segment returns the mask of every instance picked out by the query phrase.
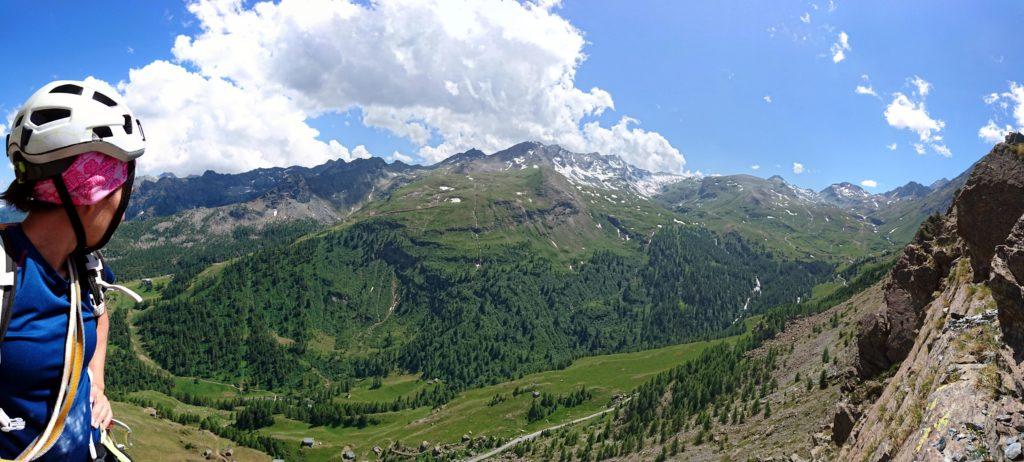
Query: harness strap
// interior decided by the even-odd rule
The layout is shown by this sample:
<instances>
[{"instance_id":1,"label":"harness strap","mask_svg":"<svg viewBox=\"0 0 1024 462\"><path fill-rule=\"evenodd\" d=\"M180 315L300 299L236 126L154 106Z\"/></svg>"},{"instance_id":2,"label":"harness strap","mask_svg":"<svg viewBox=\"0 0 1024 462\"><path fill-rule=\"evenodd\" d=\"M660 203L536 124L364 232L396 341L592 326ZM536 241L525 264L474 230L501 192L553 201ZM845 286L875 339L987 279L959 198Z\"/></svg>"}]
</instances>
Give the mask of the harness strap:
<instances>
[{"instance_id":1,"label":"harness strap","mask_svg":"<svg viewBox=\"0 0 1024 462\"><path fill-rule=\"evenodd\" d=\"M7 236L5 232L6 225L0 225L0 233L2 233L0 241L0 252L4 253L4 258L0 259L2 262L2 268L0 268L0 290L2 290L2 297L0 297L0 344L2 342L12 315L11 306L13 302L15 283L15 276L16 264L12 257L8 254Z\"/></svg>"},{"instance_id":2,"label":"harness strap","mask_svg":"<svg viewBox=\"0 0 1024 462\"><path fill-rule=\"evenodd\" d=\"M0 250L6 258L0 258L0 290L2 294L0 298L0 344L2 342L12 315L11 307L13 302L15 286L15 275L16 265L13 259L6 251L9 247L6 242L6 234L3 234L3 238L0 242ZM22 418L11 418L0 408L0 431L5 432L19 431L24 429L25 424ZM6 225L0 225L0 233L6 229Z\"/></svg>"},{"instance_id":3,"label":"harness strap","mask_svg":"<svg viewBox=\"0 0 1024 462\"><path fill-rule=\"evenodd\" d=\"M70 288L70 306L68 328L68 335L66 341L63 376L54 409L45 429L14 461L0 460L0 462L27 462L37 459L47 452L56 442L62 433L77 394L83 369L85 348L84 343L84 327L81 310L81 290L76 265L69 262Z\"/></svg>"}]
</instances>

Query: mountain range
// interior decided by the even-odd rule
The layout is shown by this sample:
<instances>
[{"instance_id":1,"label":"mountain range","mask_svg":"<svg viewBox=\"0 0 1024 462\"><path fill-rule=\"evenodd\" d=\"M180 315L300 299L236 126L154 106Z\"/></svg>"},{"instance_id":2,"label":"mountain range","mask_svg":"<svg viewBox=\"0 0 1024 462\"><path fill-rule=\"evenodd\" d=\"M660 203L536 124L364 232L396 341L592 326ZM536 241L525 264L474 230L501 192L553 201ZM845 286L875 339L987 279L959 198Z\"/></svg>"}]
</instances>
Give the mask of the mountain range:
<instances>
[{"instance_id":1,"label":"mountain range","mask_svg":"<svg viewBox=\"0 0 1024 462\"><path fill-rule=\"evenodd\" d=\"M207 236L229 236L238 226L258 233L268 224L307 220L324 225L341 222L377 199L386 199L397 187L446 174L468 176L474 173L500 175L539 169L558 181L549 182L568 205L589 204L612 219L608 224L622 236L650 233L659 226L694 222L718 231L736 231L767 246L774 251L792 258L854 259L861 255L887 251L911 238L917 226L927 215L945 210L966 174L928 186L912 182L882 194L871 194L851 183L837 183L817 192L798 187L777 176L766 179L748 175L709 176L703 177L651 172L632 166L615 155L573 153L555 145L526 142L488 155L476 149L458 153L433 166L426 167L384 162L380 158L330 161L320 166L259 169L239 174L206 173L185 178L164 175L139 181L129 212L131 247L158 246L166 243L202 247ZM502 201L522 203L524 191L509 191ZM633 230L612 222L623 221L649 222Z\"/></svg>"},{"instance_id":2,"label":"mountain range","mask_svg":"<svg viewBox=\"0 0 1024 462\"><path fill-rule=\"evenodd\" d=\"M203 425L235 441L286 459L329 460L338 453L413 455L453 460L504 444L509 434L560 422L610 403L617 416L588 431L606 443L557 431L511 452L521 458L550 460L553 448L566 448L565 460L670 456L670 435L682 434L694 446L684 458L746 458L726 447L810 451L813 447L773 438L728 442L727 432L759 431L745 425L769 418L765 402L774 408L777 434L817 434L825 431L799 415L830 419L844 375L883 346L857 351L874 334L854 328L860 318L875 312L902 247L934 235L927 225L958 208L956 199L978 168L928 186L912 183L878 195L846 182L813 192L779 178L742 175L700 177L647 172L611 155L577 153L528 141L491 154L469 149L427 168L373 159L180 178L167 175L140 182L127 220L107 250L108 260L122 278L151 280L147 304L138 309L113 307L112 330L129 333L110 355L127 377L110 385L120 396L146 407L167 397L204 408L234 409L237 415L211 416ZM598 377L574 366L585 360L651 354L661 359L630 362L637 372ZM326 446L297 452L297 428L323 437ZM542 380L559 369L569 375L562 387ZM909 317L899 314L883 324L891 333ZM693 349L689 357L657 356L683 346ZM848 382L852 388L879 382L873 369L867 382ZM826 429L837 435L850 426L840 422ZM799 409L789 397L809 393ZM407 447L410 438L437 441ZM253 399L275 395L272 406ZM851 397L859 419L864 406ZM353 392L377 397L351 400ZM481 441L466 430L489 434Z\"/></svg>"}]
</instances>

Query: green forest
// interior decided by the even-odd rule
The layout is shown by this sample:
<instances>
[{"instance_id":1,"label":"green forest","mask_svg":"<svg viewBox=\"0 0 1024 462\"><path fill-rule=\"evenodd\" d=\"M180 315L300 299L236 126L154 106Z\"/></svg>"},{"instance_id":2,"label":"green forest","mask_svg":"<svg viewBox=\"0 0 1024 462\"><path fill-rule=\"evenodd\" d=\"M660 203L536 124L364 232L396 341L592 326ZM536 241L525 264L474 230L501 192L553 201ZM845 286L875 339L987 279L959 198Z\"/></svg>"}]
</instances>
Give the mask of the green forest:
<instances>
[{"instance_id":1,"label":"green forest","mask_svg":"<svg viewBox=\"0 0 1024 462\"><path fill-rule=\"evenodd\" d=\"M656 233L644 253L600 251L570 270L532 250L526 242L489 247L482 264L436 242L410 238L402 224L377 219L302 240L291 246L266 247L214 272L166 287L163 300L144 310L137 323L148 353L175 375L210 377L271 390L317 389L325 377L332 381L384 375L398 371L419 373L458 389L494 383L535 371L563 367L579 356L640 349L731 334L742 330L738 319L804 295L832 270L827 264L781 261L734 234L721 235L696 227L670 227ZM755 278L761 282L762 292L754 294Z\"/></svg>"}]
</instances>

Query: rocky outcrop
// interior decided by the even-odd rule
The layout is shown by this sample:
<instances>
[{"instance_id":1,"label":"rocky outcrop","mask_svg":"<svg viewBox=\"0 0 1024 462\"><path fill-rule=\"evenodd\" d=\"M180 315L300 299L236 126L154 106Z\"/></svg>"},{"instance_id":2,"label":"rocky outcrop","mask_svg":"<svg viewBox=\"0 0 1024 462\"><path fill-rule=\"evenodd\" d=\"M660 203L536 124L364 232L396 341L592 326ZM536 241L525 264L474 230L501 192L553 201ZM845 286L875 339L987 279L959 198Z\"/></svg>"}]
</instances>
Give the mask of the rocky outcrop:
<instances>
[{"instance_id":1,"label":"rocky outcrop","mask_svg":"<svg viewBox=\"0 0 1024 462\"><path fill-rule=\"evenodd\" d=\"M885 293L885 306L861 320L858 336L858 372L864 378L889 369L891 374L878 398L864 404L864 415L859 419L847 409L837 408L833 420L833 440L842 445L836 460L888 460L1016 460L1024 433L1024 372L1021 361L1021 346L1024 334L1024 137L1013 134L980 161L945 216L934 216L925 222L892 271Z\"/></svg>"},{"instance_id":2,"label":"rocky outcrop","mask_svg":"<svg viewBox=\"0 0 1024 462\"><path fill-rule=\"evenodd\" d=\"M1017 140L1018 134L1007 136L1007 142L998 144L988 156L976 165L970 177L957 197L955 215L957 222L967 224L958 232L966 244L977 283L987 279L989 266L997 246L1002 244L1024 210L1024 143L1010 143Z\"/></svg>"},{"instance_id":3,"label":"rocky outcrop","mask_svg":"<svg viewBox=\"0 0 1024 462\"><path fill-rule=\"evenodd\" d=\"M1020 361L1024 347L1024 215L1017 222L1005 243L996 247L994 257L991 264L991 274L988 284L992 291L993 298L997 301L999 322L1005 340L1015 351L1018 361Z\"/></svg>"},{"instance_id":4,"label":"rocky outcrop","mask_svg":"<svg viewBox=\"0 0 1024 462\"><path fill-rule=\"evenodd\" d=\"M832 429L832 441L838 445L843 445L849 437L857 420L861 417L862 412L859 408L846 402L842 402L837 405L833 418Z\"/></svg>"},{"instance_id":5,"label":"rocky outcrop","mask_svg":"<svg viewBox=\"0 0 1024 462\"><path fill-rule=\"evenodd\" d=\"M911 244L907 246L891 272L890 280L885 289L885 306L860 321L860 334L858 338L858 371L863 378L874 376L901 362L908 354L916 339L925 314L924 308L932 299L949 271L951 262L959 255L959 248L951 237L955 227L950 220L937 216L932 216L924 223Z\"/></svg>"}]
</instances>

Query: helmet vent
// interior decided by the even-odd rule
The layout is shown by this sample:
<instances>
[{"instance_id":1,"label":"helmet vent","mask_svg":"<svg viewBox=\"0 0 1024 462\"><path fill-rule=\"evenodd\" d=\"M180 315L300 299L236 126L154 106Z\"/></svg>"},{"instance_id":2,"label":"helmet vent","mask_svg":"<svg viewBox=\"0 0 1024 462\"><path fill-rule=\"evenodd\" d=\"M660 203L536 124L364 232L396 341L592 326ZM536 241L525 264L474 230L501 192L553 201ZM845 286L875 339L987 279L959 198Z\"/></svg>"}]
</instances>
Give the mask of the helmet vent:
<instances>
[{"instance_id":1,"label":"helmet vent","mask_svg":"<svg viewBox=\"0 0 1024 462\"><path fill-rule=\"evenodd\" d=\"M102 126L104 127L97 127L93 128L93 134L100 138L112 137L113 133L110 127Z\"/></svg>"},{"instance_id":2,"label":"helmet vent","mask_svg":"<svg viewBox=\"0 0 1024 462\"><path fill-rule=\"evenodd\" d=\"M125 131L126 134L131 135L133 132L133 128L132 119L130 115L125 114L123 117L124 117L124 122L125 120L123 127Z\"/></svg>"},{"instance_id":3,"label":"helmet vent","mask_svg":"<svg viewBox=\"0 0 1024 462\"><path fill-rule=\"evenodd\" d=\"M136 124L138 127L143 140L143 141L147 141L146 140L145 134L143 128L139 119L135 119Z\"/></svg>"},{"instance_id":4,"label":"helmet vent","mask_svg":"<svg viewBox=\"0 0 1024 462\"><path fill-rule=\"evenodd\" d=\"M68 94L81 95L83 91L83 88L77 85L69 84L65 84L55 88L50 91L51 94L56 93L64 93Z\"/></svg>"},{"instance_id":5,"label":"helmet vent","mask_svg":"<svg viewBox=\"0 0 1024 462\"><path fill-rule=\"evenodd\" d=\"M21 131L20 149L24 150L28 143L33 132L31 129L26 128Z\"/></svg>"},{"instance_id":6,"label":"helmet vent","mask_svg":"<svg viewBox=\"0 0 1024 462\"><path fill-rule=\"evenodd\" d=\"M70 109L54 108L48 109L41 109L33 111L30 117L30 121L34 124L38 126L44 125L48 123L71 117L71 113Z\"/></svg>"},{"instance_id":7,"label":"helmet vent","mask_svg":"<svg viewBox=\"0 0 1024 462\"><path fill-rule=\"evenodd\" d=\"M14 123L13 128L16 128L20 126L24 116L24 114L20 114L15 120Z\"/></svg>"},{"instance_id":8,"label":"helmet vent","mask_svg":"<svg viewBox=\"0 0 1024 462\"><path fill-rule=\"evenodd\" d=\"M117 104L114 100L107 96L99 92L95 92L93 95L93 99L107 106L112 107L117 106Z\"/></svg>"}]
</instances>

